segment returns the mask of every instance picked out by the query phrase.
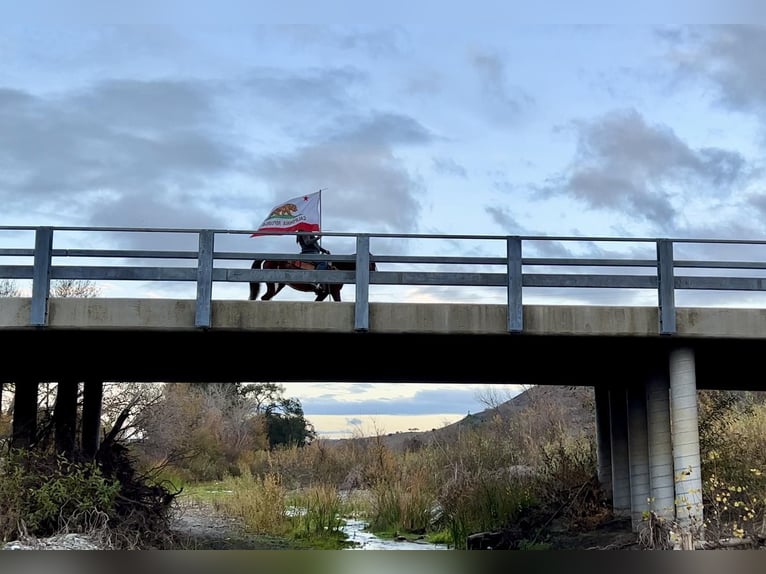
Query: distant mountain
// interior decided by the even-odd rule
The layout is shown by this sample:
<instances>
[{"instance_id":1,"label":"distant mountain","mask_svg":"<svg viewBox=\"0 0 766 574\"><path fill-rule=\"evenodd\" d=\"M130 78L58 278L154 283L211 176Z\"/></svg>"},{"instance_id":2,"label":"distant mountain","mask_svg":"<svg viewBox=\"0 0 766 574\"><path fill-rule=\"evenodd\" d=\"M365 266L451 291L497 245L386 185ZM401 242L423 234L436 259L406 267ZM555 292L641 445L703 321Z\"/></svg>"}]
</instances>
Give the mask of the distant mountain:
<instances>
[{"instance_id":1,"label":"distant mountain","mask_svg":"<svg viewBox=\"0 0 766 574\"><path fill-rule=\"evenodd\" d=\"M393 450L404 450L418 444L424 445L434 441L444 441L465 428L475 428L490 424L496 416L507 421L535 408L535 423L540 424L561 424L578 432L592 432L595 427L594 391L592 387L554 386L534 386L509 399L474 414L470 414L456 422L437 429L426 431L389 433L384 435L343 439L321 439L323 443L331 446L350 441L380 441Z\"/></svg>"}]
</instances>

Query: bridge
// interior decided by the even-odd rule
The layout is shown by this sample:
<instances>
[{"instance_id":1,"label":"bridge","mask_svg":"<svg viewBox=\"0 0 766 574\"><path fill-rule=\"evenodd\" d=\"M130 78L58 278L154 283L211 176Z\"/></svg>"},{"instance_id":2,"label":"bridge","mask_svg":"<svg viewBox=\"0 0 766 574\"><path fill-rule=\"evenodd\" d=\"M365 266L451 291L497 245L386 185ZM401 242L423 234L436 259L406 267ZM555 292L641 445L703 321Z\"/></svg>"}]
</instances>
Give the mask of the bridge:
<instances>
[{"instance_id":1,"label":"bridge","mask_svg":"<svg viewBox=\"0 0 766 574\"><path fill-rule=\"evenodd\" d=\"M584 385L595 387L599 478L611 494L615 511L630 515L636 528L647 509L687 525L701 523L702 511L696 392L698 388L755 389L760 384L753 375L766 351L766 242L742 240L523 236L468 236L324 233L324 239L345 247L345 254L316 256L247 249L280 241L280 237L250 238L247 230L38 227L0 227L0 282L21 287L0 300L1 381L17 383L13 442L23 447L33 438L37 382L54 381L69 394L69 418L75 418L77 383L85 384L82 449L95 453L103 381L231 382L236 381L340 381L556 384ZM248 282L333 282L347 285L342 302L313 302L286 289L281 301L248 301ZM251 270L250 262L258 259L355 262L357 271ZM51 284L55 281L86 281L105 286L108 295L90 298L51 297ZM65 418L60 433L62 443L72 445L75 431ZM324 351L324 360L302 360L301 348Z\"/></svg>"}]
</instances>

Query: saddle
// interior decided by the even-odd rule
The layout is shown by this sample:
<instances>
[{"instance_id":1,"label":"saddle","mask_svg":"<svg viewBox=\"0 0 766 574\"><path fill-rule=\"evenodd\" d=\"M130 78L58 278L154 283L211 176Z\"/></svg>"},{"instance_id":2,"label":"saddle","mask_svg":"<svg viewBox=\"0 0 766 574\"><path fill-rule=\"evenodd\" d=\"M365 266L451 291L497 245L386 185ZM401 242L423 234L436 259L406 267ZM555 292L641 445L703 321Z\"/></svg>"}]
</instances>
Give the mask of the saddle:
<instances>
[{"instance_id":1,"label":"saddle","mask_svg":"<svg viewBox=\"0 0 766 574\"><path fill-rule=\"evenodd\" d=\"M316 269L316 265L314 263L297 260L291 260L287 262L290 266L296 269L307 270L312 270ZM318 295L326 293L329 293L329 286L326 284L321 284L317 283L314 292ZM329 268L334 270L334 266L330 265Z\"/></svg>"},{"instance_id":2,"label":"saddle","mask_svg":"<svg viewBox=\"0 0 766 574\"><path fill-rule=\"evenodd\" d=\"M297 260L292 260L288 262L292 268L293 267L297 269L308 270L314 270L316 266L314 263L301 261Z\"/></svg>"},{"instance_id":3,"label":"saddle","mask_svg":"<svg viewBox=\"0 0 766 574\"><path fill-rule=\"evenodd\" d=\"M298 260L291 260L287 262L290 266L296 269L309 270L313 270L316 268L316 264L311 262L307 262ZM333 265L329 264L327 269L334 270L337 268Z\"/></svg>"}]
</instances>

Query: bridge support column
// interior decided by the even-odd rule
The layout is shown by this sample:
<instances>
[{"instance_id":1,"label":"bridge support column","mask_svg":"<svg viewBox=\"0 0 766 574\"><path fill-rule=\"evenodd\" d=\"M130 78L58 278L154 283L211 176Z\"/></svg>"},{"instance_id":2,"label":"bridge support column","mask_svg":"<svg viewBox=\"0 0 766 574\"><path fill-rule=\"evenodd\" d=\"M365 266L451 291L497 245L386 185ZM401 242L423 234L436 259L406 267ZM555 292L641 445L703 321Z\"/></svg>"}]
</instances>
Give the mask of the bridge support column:
<instances>
[{"instance_id":1,"label":"bridge support column","mask_svg":"<svg viewBox=\"0 0 766 574\"><path fill-rule=\"evenodd\" d=\"M627 400L628 418L628 432L630 468L631 518L632 529L637 532L643 520L644 513L649 510L650 485L649 468L647 417L646 395L644 383L631 386L628 390Z\"/></svg>"},{"instance_id":2,"label":"bridge support column","mask_svg":"<svg viewBox=\"0 0 766 574\"><path fill-rule=\"evenodd\" d=\"M35 381L23 381L17 380L15 384L14 403L14 410L12 428L12 435L11 446L14 448L29 448L35 442L37 430L37 411L38 383Z\"/></svg>"},{"instance_id":3,"label":"bridge support column","mask_svg":"<svg viewBox=\"0 0 766 574\"><path fill-rule=\"evenodd\" d=\"M82 449L84 456L90 459L95 458L99 445L101 425L100 423L103 393L103 383L99 381L86 381L83 385L82 435L81 442Z\"/></svg>"},{"instance_id":4,"label":"bridge support column","mask_svg":"<svg viewBox=\"0 0 766 574\"><path fill-rule=\"evenodd\" d=\"M611 444L609 390L605 387L596 385L595 390L595 423L597 454L597 475L599 483L610 501L613 501Z\"/></svg>"},{"instance_id":5,"label":"bridge support column","mask_svg":"<svg viewBox=\"0 0 766 574\"><path fill-rule=\"evenodd\" d=\"M613 502L614 514L626 516L630 514L631 505L630 482L630 459L629 454L626 393L624 389L609 390L610 416L610 430L612 470Z\"/></svg>"},{"instance_id":6,"label":"bridge support column","mask_svg":"<svg viewBox=\"0 0 766 574\"><path fill-rule=\"evenodd\" d=\"M699 444L698 415L694 354L691 349L683 348L672 351L669 358L670 374L670 391L671 421L675 483L676 517L680 525L697 540L701 534L704 521L702 498L701 463Z\"/></svg>"},{"instance_id":7,"label":"bridge support column","mask_svg":"<svg viewBox=\"0 0 766 574\"><path fill-rule=\"evenodd\" d=\"M660 376L654 376L648 381L646 390L647 412L649 466L651 490L651 510L659 517L669 521L675 518L675 492L671 435L670 410L670 391L667 374Z\"/></svg>"},{"instance_id":8,"label":"bridge support column","mask_svg":"<svg viewBox=\"0 0 766 574\"><path fill-rule=\"evenodd\" d=\"M77 403L78 387L78 382L69 380L70 381L59 381L56 390L56 397L54 409L54 417L55 431L54 431L56 451L63 454L68 457L72 456L75 450L76 438Z\"/></svg>"}]
</instances>

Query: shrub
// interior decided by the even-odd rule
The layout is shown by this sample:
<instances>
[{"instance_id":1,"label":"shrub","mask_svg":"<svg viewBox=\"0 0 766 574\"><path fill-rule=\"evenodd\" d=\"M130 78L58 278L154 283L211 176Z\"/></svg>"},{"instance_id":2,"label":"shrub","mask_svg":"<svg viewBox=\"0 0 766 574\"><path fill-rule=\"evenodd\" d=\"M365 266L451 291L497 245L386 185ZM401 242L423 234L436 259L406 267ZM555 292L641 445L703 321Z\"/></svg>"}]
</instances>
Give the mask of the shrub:
<instances>
[{"instance_id":1,"label":"shrub","mask_svg":"<svg viewBox=\"0 0 766 574\"><path fill-rule=\"evenodd\" d=\"M86 532L93 526L93 517L97 515L107 519L115 515L115 501L120 488L119 482L105 478L96 464L72 462L60 455L43 454L25 451L13 451L3 462L0 473L0 536L5 541L18 537L22 528L26 533L39 537L52 535L63 529L73 532Z\"/></svg>"}]
</instances>

